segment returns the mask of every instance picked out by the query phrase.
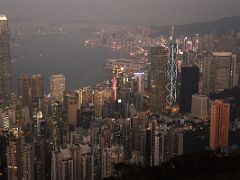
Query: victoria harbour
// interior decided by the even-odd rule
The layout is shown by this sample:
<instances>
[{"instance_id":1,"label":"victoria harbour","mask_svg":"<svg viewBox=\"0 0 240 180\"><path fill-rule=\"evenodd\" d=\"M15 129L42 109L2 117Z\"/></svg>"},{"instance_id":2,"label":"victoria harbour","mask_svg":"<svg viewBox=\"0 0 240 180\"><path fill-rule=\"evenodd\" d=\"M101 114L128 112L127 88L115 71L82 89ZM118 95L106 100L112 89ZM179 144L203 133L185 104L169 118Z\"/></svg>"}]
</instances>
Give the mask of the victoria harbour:
<instances>
[{"instance_id":1,"label":"victoria harbour","mask_svg":"<svg viewBox=\"0 0 240 180\"><path fill-rule=\"evenodd\" d=\"M111 58L117 58L118 54L114 53L111 49L101 48L93 48L84 46L84 39L89 35L86 33L78 33L74 34L55 35L37 36L27 36L22 39L20 39L18 44L14 46L12 50L13 86L14 89L17 90L17 80L20 75L25 74L34 74L38 73L43 75L46 86L45 88L48 92L49 77L53 74L61 74L65 75L68 83L66 84L68 89L73 90L83 86L87 86L94 85L109 78L111 73L107 70L104 69L107 60Z\"/></svg>"}]
</instances>

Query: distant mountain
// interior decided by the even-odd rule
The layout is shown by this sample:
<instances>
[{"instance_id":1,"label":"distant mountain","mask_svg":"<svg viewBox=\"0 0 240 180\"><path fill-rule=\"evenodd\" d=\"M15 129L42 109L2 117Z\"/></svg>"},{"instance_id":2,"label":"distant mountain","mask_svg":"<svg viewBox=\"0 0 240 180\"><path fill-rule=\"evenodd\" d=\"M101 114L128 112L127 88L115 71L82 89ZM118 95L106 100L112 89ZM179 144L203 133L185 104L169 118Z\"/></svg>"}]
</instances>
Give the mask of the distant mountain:
<instances>
[{"instance_id":1,"label":"distant mountain","mask_svg":"<svg viewBox=\"0 0 240 180\"><path fill-rule=\"evenodd\" d=\"M191 36L195 34L198 34L202 35L213 32L219 35L226 34L224 33L229 32L232 30L239 31L240 33L240 16L235 16L231 17L226 17L215 21L209 22L199 22L182 25L177 25L176 28L176 33L179 35L186 35ZM163 34L165 35L169 35L171 27L172 26L166 26L162 27L154 27L153 30L152 35L154 36Z\"/></svg>"}]
</instances>

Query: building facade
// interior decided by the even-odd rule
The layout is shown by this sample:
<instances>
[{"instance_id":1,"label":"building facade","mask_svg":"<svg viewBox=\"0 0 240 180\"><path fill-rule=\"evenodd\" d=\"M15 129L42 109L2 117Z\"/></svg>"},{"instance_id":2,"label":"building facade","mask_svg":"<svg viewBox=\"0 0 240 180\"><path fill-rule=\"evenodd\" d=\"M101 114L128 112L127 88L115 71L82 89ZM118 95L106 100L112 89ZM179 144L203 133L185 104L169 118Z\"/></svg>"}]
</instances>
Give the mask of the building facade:
<instances>
[{"instance_id":1,"label":"building facade","mask_svg":"<svg viewBox=\"0 0 240 180\"><path fill-rule=\"evenodd\" d=\"M156 104L155 104L157 113L158 112L164 112L166 111L167 101L166 102L167 94L166 88L167 84L167 69L168 55L168 51L163 47L152 47L151 49L150 47L149 59L151 63L151 66L153 77L152 77L156 84L156 88L154 93L156 94Z\"/></svg>"},{"instance_id":2,"label":"building facade","mask_svg":"<svg viewBox=\"0 0 240 180\"><path fill-rule=\"evenodd\" d=\"M0 15L0 107L5 107L10 105L11 101L11 66L10 47L10 40L8 26L8 20L6 16L4 15Z\"/></svg>"},{"instance_id":3,"label":"building facade","mask_svg":"<svg viewBox=\"0 0 240 180\"><path fill-rule=\"evenodd\" d=\"M217 100L212 104L211 109L211 115L210 134L210 147L213 151L214 150L220 147L222 149L227 147L228 146L229 134L229 128L230 110L230 104L224 103L224 102L220 100Z\"/></svg>"},{"instance_id":4,"label":"building facade","mask_svg":"<svg viewBox=\"0 0 240 180\"><path fill-rule=\"evenodd\" d=\"M51 100L53 101L57 101L62 103L63 101L64 94L65 88L65 76L63 75L52 75L50 78L50 92Z\"/></svg>"}]
</instances>

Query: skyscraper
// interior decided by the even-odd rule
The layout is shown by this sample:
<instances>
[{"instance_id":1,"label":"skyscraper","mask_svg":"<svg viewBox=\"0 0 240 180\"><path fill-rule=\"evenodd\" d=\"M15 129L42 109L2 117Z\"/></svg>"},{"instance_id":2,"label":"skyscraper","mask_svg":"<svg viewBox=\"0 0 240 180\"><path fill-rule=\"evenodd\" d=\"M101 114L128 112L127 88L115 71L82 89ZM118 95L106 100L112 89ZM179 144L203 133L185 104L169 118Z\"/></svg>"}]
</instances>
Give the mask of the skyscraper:
<instances>
[{"instance_id":1,"label":"skyscraper","mask_svg":"<svg viewBox=\"0 0 240 180\"><path fill-rule=\"evenodd\" d=\"M137 91L138 93L143 95L144 93L144 89L145 85L144 87L145 79L144 80L145 76L144 72L137 72L139 73L134 73L135 79L137 82Z\"/></svg>"},{"instance_id":2,"label":"skyscraper","mask_svg":"<svg viewBox=\"0 0 240 180\"><path fill-rule=\"evenodd\" d=\"M205 57L203 61L203 76L204 90L206 94L208 94L215 91L216 92L222 91L222 90L234 87L238 84L238 79L239 73L237 68L237 61L236 56L231 53L233 52L214 52Z\"/></svg>"},{"instance_id":3,"label":"skyscraper","mask_svg":"<svg viewBox=\"0 0 240 180\"><path fill-rule=\"evenodd\" d=\"M167 95L166 89L167 83L167 70L168 56L168 52L166 48L162 47L152 47L151 49L150 47L149 59L151 63L151 67L153 76L153 80L154 80L156 84L156 88L155 92L156 96L156 111L159 112L165 112L166 110L167 103L166 99Z\"/></svg>"},{"instance_id":4,"label":"skyscraper","mask_svg":"<svg viewBox=\"0 0 240 180\"><path fill-rule=\"evenodd\" d=\"M166 89L167 94L166 98L167 104L167 109L170 110L171 110L176 107L177 95L177 46L175 32L175 27L173 24L171 35L169 41L170 39L169 48L169 56L167 66L167 82Z\"/></svg>"},{"instance_id":5,"label":"skyscraper","mask_svg":"<svg viewBox=\"0 0 240 180\"><path fill-rule=\"evenodd\" d=\"M222 148L224 148L228 146L229 132L229 127L230 109L230 104L224 103L224 102L220 100L217 100L212 104L211 109L211 115L210 134L210 148L214 150L219 147Z\"/></svg>"},{"instance_id":6,"label":"skyscraper","mask_svg":"<svg viewBox=\"0 0 240 180\"><path fill-rule=\"evenodd\" d=\"M138 111L143 111L143 100L145 85L144 87L145 80L145 76L144 72L137 72L139 73L134 73L135 78L137 82L137 93L135 94L135 98L134 98L136 102L135 101L135 105Z\"/></svg>"},{"instance_id":7,"label":"skyscraper","mask_svg":"<svg viewBox=\"0 0 240 180\"><path fill-rule=\"evenodd\" d=\"M90 87L84 87L86 88L82 88L78 90L77 89L78 99L78 106L79 110L82 104L86 104L93 103L93 98L94 92L92 88Z\"/></svg>"},{"instance_id":8,"label":"skyscraper","mask_svg":"<svg viewBox=\"0 0 240 180\"><path fill-rule=\"evenodd\" d=\"M30 78L30 83L31 101L33 101L36 97L42 99L44 98L44 83L43 76L39 74L35 75L32 75Z\"/></svg>"},{"instance_id":9,"label":"skyscraper","mask_svg":"<svg viewBox=\"0 0 240 180\"><path fill-rule=\"evenodd\" d=\"M28 75L23 75L19 77L18 82L18 95L21 101L21 103L24 107L25 106L29 105L30 101L30 96L29 85L30 81L29 83L30 80Z\"/></svg>"},{"instance_id":10,"label":"skyscraper","mask_svg":"<svg viewBox=\"0 0 240 180\"><path fill-rule=\"evenodd\" d=\"M51 99L52 101L56 101L63 102L63 98L65 89L65 76L63 75L52 75L50 78L50 93Z\"/></svg>"},{"instance_id":11,"label":"skyscraper","mask_svg":"<svg viewBox=\"0 0 240 180\"><path fill-rule=\"evenodd\" d=\"M196 66L182 66L181 71L181 77L180 96L180 109L181 113L187 113L191 112L192 95L198 93L199 75L199 68Z\"/></svg>"},{"instance_id":12,"label":"skyscraper","mask_svg":"<svg viewBox=\"0 0 240 180\"><path fill-rule=\"evenodd\" d=\"M8 147L7 145L6 157L7 155L8 173L8 179L12 180L13 179L24 179L29 180L34 179L34 153L33 146L31 145L20 142L22 140L17 140L17 142L13 141L10 141Z\"/></svg>"},{"instance_id":13,"label":"skyscraper","mask_svg":"<svg viewBox=\"0 0 240 180\"><path fill-rule=\"evenodd\" d=\"M11 99L11 67L10 48L10 40L8 28L8 21L6 16L4 15L0 15L0 107L5 107L10 105Z\"/></svg>"}]
</instances>

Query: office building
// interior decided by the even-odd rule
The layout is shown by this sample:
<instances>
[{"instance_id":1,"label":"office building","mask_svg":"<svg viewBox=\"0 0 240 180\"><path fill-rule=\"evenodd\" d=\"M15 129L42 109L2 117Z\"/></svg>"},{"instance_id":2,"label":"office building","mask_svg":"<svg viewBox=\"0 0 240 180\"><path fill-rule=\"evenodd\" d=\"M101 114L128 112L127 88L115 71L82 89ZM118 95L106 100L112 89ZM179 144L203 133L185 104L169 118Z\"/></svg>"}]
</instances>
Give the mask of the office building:
<instances>
[{"instance_id":1,"label":"office building","mask_svg":"<svg viewBox=\"0 0 240 180\"><path fill-rule=\"evenodd\" d=\"M203 86L205 94L208 94L212 92L217 92L234 87L238 84L239 72L240 71L236 68L237 66L237 59L235 55L234 56L232 52L213 52L205 57L203 61Z\"/></svg>"},{"instance_id":2,"label":"office building","mask_svg":"<svg viewBox=\"0 0 240 180\"><path fill-rule=\"evenodd\" d=\"M36 97L42 99L43 101L44 97L44 80L42 75L38 74L36 75L34 75L30 76L30 81L29 85L30 91L30 95L31 103Z\"/></svg>"},{"instance_id":3,"label":"office building","mask_svg":"<svg viewBox=\"0 0 240 180\"><path fill-rule=\"evenodd\" d=\"M167 102L166 100L167 96L167 92L166 88L167 84L167 68L168 56L168 52L166 48L162 47L152 47L151 49L150 47L149 58L149 59L151 63L152 74L153 76L152 77L156 84L155 95L156 93L156 101L155 105L156 107L156 111L162 113L162 112L166 112Z\"/></svg>"},{"instance_id":4,"label":"office building","mask_svg":"<svg viewBox=\"0 0 240 180\"><path fill-rule=\"evenodd\" d=\"M211 106L211 114L210 133L210 148L213 150L220 148L222 149L227 147L228 146L229 136L229 129L230 109L230 104L226 103L225 103L221 100L215 100Z\"/></svg>"},{"instance_id":5,"label":"office building","mask_svg":"<svg viewBox=\"0 0 240 180\"><path fill-rule=\"evenodd\" d=\"M23 106L29 106L30 104L30 96L31 98L30 89L30 77L27 75L21 75L18 80L18 95L20 99L22 107Z\"/></svg>"},{"instance_id":6,"label":"office building","mask_svg":"<svg viewBox=\"0 0 240 180\"><path fill-rule=\"evenodd\" d=\"M63 102L64 93L65 89L65 76L63 75L52 75L50 78L50 92L51 100L53 101L57 101L61 103Z\"/></svg>"},{"instance_id":7,"label":"office building","mask_svg":"<svg viewBox=\"0 0 240 180\"><path fill-rule=\"evenodd\" d=\"M182 66L181 70L181 74L180 97L179 96L180 104L180 112L183 113L190 113L191 111L192 95L198 93L199 77L199 68L196 66Z\"/></svg>"},{"instance_id":8,"label":"office building","mask_svg":"<svg viewBox=\"0 0 240 180\"><path fill-rule=\"evenodd\" d=\"M0 15L0 107L6 107L10 105L11 101L11 66L10 47L10 41L8 25L8 20L6 16L4 15Z\"/></svg>"},{"instance_id":9,"label":"office building","mask_svg":"<svg viewBox=\"0 0 240 180\"><path fill-rule=\"evenodd\" d=\"M192 94L192 99L191 114L194 116L204 120L207 120L208 116L208 97L206 95L202 95L194 94L193 96Z\"/></svg>"},{"instance_id":10,"label":"office building","mask_svg":"<svg viewBox=\"0 0 240 180\"><path fill-rule=\"evenodd\" d=\"M166 98L167 104L167 110L171 112L176 111L177 105L177 78L178 74L177 69L177 47L175 30L175 26L173 24L170 38L169 39L169 56L167 66L167 73L166 71L167 77L167 81L166 90L167 94Z\"/></svg>"}]
</instances>

